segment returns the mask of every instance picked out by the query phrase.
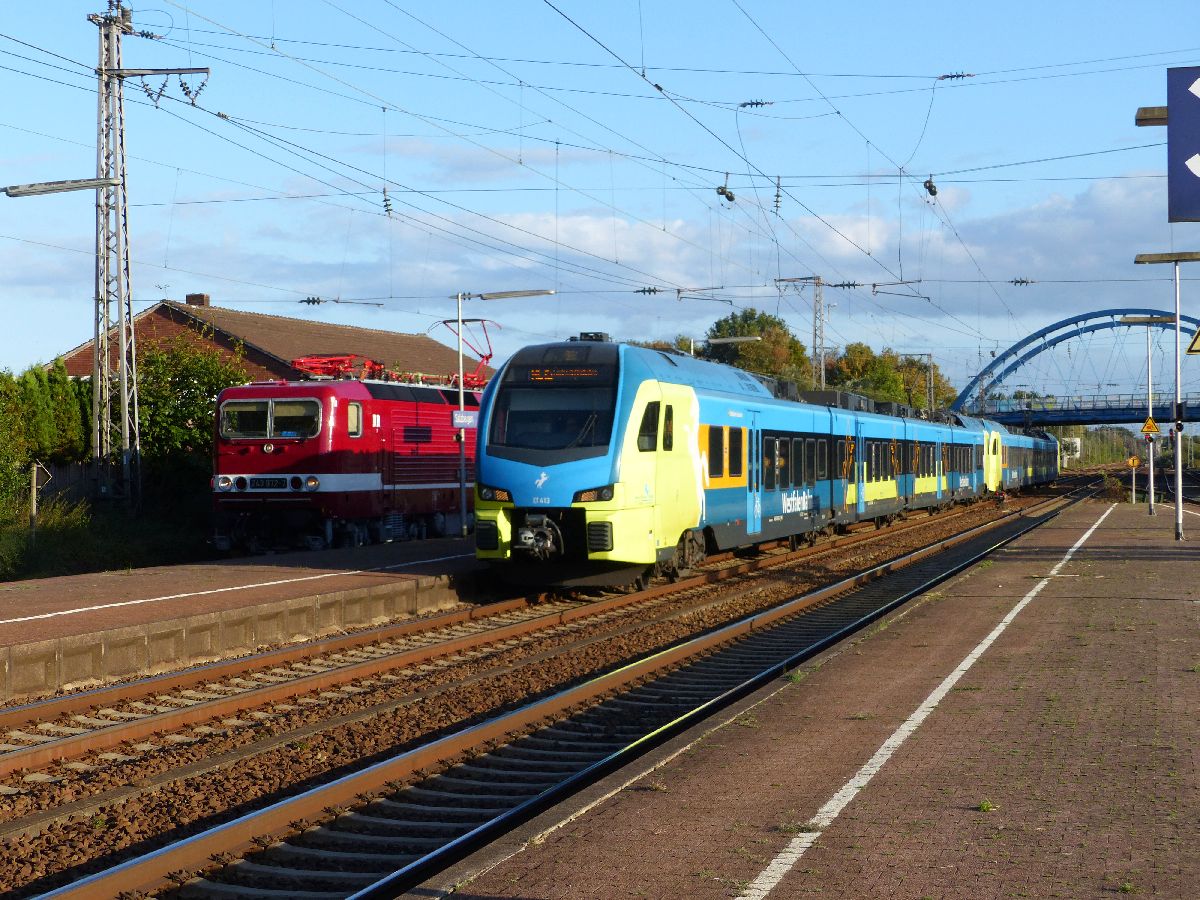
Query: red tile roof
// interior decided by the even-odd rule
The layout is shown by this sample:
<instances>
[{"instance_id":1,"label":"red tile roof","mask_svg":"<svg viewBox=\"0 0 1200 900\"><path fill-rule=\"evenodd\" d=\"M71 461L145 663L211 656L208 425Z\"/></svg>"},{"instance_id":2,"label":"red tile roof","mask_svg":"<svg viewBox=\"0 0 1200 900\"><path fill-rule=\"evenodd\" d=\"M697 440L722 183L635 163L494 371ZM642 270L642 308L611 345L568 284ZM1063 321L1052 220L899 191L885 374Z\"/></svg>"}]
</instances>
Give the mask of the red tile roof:
<instances>
[{"instance_id":1,"label":"red tile roof","mask_svg":"<svg viewBox=\"0 0 1200 900\"><path fill-rule=\"evenodd\" d=\"M212 342L227 347L241 343L254 378L262 372L276 378L294 378L301 374L291 366L291 360L306 356L355 354L382 363L386 368L400 372L447 376L457 371L457 350L422 334L410 334L332 324L303 319L239 311L208 305L193 305L170 301L162 301L135 316L135 331L140 345L162 341L183 328L206 335ZM69 373L73 375L90 375L93 342L89 341L64 355ZM467 374L474 371L477 361L465 351L464 363Z\"/></svg>"}]
</instances>

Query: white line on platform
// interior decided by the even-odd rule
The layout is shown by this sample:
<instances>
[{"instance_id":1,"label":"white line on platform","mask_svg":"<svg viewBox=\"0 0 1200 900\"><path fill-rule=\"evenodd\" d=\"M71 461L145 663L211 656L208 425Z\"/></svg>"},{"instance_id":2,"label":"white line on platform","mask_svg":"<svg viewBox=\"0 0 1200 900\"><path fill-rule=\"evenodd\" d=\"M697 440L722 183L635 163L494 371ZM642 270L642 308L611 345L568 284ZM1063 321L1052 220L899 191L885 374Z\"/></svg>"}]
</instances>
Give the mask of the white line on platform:
<instances>
[{"instance_id":1,"label":"white line on platform","mask_svg":"<svg viewBox=\"0 0 1200 900\"><path fill-rule=\"evenodd\" d=\"M794 838L739 896L738 900L763 900L780 882L855 796L878 772L891 756L915 731L957 682L974 664L1007 627L1026 605L1032 601L1092 534L1117 505L1113 504L1083 535L1045 577L1024 596L992 631L960 663L859 770L816 814L806 825L811 829Z\"/></svg>"},{"instance_id":2,"label":"white line on platform","mask_svg":"<svg viewBox=\"0 0 1200 900\"><path fill-rule=\"evenodd\" d=\"M8 619L0 619L0 625L13 624L101 610L117 608L156 602L211 595L226 592L230 592L345 576L385 571L429 563L472 557L475 554L458 554L449 556L418 560L366 569L341 571L317 575L225 587L207 590L108 603Z\"/></svg>"},{"instance_id":3,"label":"white line on platform","mask_svg":"<svg viewBox=\"0 0 1200 900\"><path fill-rule=\"evenodd\" d=\"M1191 510L1186 510L1186 509L1182 511L1192 515L1199 516L1200 516L1200 513L1194 512Z\"/></svg>"}]
</instances>

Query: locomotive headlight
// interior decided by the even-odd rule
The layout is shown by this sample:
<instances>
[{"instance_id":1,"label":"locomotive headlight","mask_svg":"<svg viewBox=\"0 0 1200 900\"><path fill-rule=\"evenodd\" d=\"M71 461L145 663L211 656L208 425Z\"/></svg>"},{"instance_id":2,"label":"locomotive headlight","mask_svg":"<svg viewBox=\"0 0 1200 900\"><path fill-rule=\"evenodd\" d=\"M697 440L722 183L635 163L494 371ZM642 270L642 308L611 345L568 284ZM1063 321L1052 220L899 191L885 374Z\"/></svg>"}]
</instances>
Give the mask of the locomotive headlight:
<instances>
[{"instance_id":1,"label":"locomotive headlight","mask_svg":"<svg viewBox=\"0 0 1200 900\"><path fill-rule=\"evenodd\" d=\"M222 475L217 478L216 486L222 491L231 491L233 486L233 481L231 477L227 475Z\"/></svg>"},{"instance_id":2,"label":"locomotive headlight","mask_svg":"<svg viewBox=\"0 0 1200 900\"><path fill-rule=\"evenodd\" d=\"M614 489L612 485L602 487L594 488L576 492L573 497L573 502L603 502L612 500L614 495Z\"/></svg>"},{"instance_id":3,"label":"locomotive headlight","mask_svg":"<svg viewBox=\"0 0 1200 900\"><path fill-rule=\"evenodd\" d=\"M511 493L507 490L480 484L477 487L479 499L486 502L511 502Z\"/></svg>"},{"instance_id":4,"label":"locomotive headlight","mask_svg":"<svg viewBox=\"0 0 1200 900\"><path fill-rule=\"evenodd\" d=\"M305 489L308 491L316 491L320 485L319 477L310 474L305 480Z\"/></svg>"}]
</instances>

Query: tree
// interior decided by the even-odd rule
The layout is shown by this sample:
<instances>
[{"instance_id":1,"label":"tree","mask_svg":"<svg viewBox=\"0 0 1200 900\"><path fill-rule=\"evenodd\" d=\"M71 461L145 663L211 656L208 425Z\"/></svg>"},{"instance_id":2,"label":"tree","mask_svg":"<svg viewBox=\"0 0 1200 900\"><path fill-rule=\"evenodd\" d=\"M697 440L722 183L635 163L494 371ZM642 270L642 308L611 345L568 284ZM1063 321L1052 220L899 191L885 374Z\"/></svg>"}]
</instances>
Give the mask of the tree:
<instances>
[{"instance_id":1,"label":"tree","mask_svg":"<svg viewBox=\"0 0 1200 900\"><path fill-rule=\"evenodd\" d=\"M6 517L25 500L25 492L28 488L27 475L30 453L21 387L12 374L6 371L0 371L0 517Z\"/></svg>"},{"instance_id":2,"label":"tree","mask_svg":"<svg viewBox=\"0 0 1200 900\"><path fill-rule=\"evenodd\" d=\"M206 465L211 452L216 397L223 388L247 381L247 373L241 361L240 347L236 360L229 360L215 348L199 345L183 335L165 343L144 347L140 352L138 372L139 424L142 453L146 459L186 456L202 457Z\"/></svg>"},{"instance_id":3,"label":"tree","mask_svg":"<svg viewBox=\"0 0 1200 900\"><path fill-rule=\"evenodd\" d=\"M754 309L748 309L719 319L708 329L707 338L759 336L762 341L728 344L707 344L698 355L735 366L756 373L799 382L806 385L810 383L810 365L805 346L795 337L782 319Z\"/></svg>"},{"instance_id":4,"label":"tree","mask_svg":"<svg viewBox=\"0 0 1200 900\"><path fill-rule=\"evenodd\" d=\"M827 378L832 385L882 401L902 403L907 402L905 384L897 367L898 358L893 351L885 351L883 355L877 355L867 344L856 342L847 345L831 367Z\"/></svg>"}]
</instances>

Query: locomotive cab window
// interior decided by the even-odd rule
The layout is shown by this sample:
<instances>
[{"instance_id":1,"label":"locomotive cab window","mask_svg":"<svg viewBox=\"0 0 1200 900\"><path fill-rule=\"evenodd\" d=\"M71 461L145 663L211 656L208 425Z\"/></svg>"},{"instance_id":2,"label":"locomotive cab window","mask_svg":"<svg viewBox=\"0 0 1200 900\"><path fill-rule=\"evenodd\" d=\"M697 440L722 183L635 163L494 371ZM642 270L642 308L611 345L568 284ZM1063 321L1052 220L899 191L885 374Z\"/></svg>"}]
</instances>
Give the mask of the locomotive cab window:
<instances>
[{"instance_id":1,"label":"locomotive cab window","mask_svg":"<svg viewBox=\"0 0 1200 900\"><path fill-rule=\"evenodd\" d=\"M639 429L637 442L638 450L644 452L654 452L657 448L658 424L660 405L659 401L654 401L647 404Z\"/></svg>"},{"instance_id":2,"label":"locomotive cab window","mask_svg":"<svg viewBox=\"0 0 1200 900\"><path fill-rule=\"evenodd\" d=\"M220 433L223 438L230 439L264 438L281 439L293 438L298 439L314 437L319 433L321 424L321 404L315 399L289 399L285 400L231 400L222 405L220 420Z\"/></svg>"},{"instance_id":3,"label":"locomotive cab window","mask_svg":"<svg viewBox=\"0 0 1200 900\"><path fill-rule=\"evenodd\" d=\"M320 404L314 400L277 400L272 402L271 419L271 438L303 438L312 437L319 433L320 425Z\"/></svg>"},{"instance_id":4,"label":"locomotive cab window","mask_svg":"<svg viewBox=\"0 0 1200 900\"><path fill-rule=\"evenodd\" d=\"M347 406L347 429L349 437L362 437L363 429L362 407L361 403L349 403Z\"/></svg>"},{"instance_id":5,"label":"locomotive cab window","mask_svg":"<svg viewBox=\"0 0 1200 900\"><path fill-rule=\"evenodd\" d=\"M663 432L663 451L671 451L673 448L673 406L668 404L665 409Z\"/></svg>"},{"instance_id":6,"label":"locomotive cab window","mask_svg":"<svg viewBox=\"0 0 1200 900\"><path fill-rule=\"evenodd\" d=\"M220 420L220 435L225 438L267 438L270 402L266 400L246 400L244 401L229 401L222 405Z\"/></svg>"}]
</instances>

